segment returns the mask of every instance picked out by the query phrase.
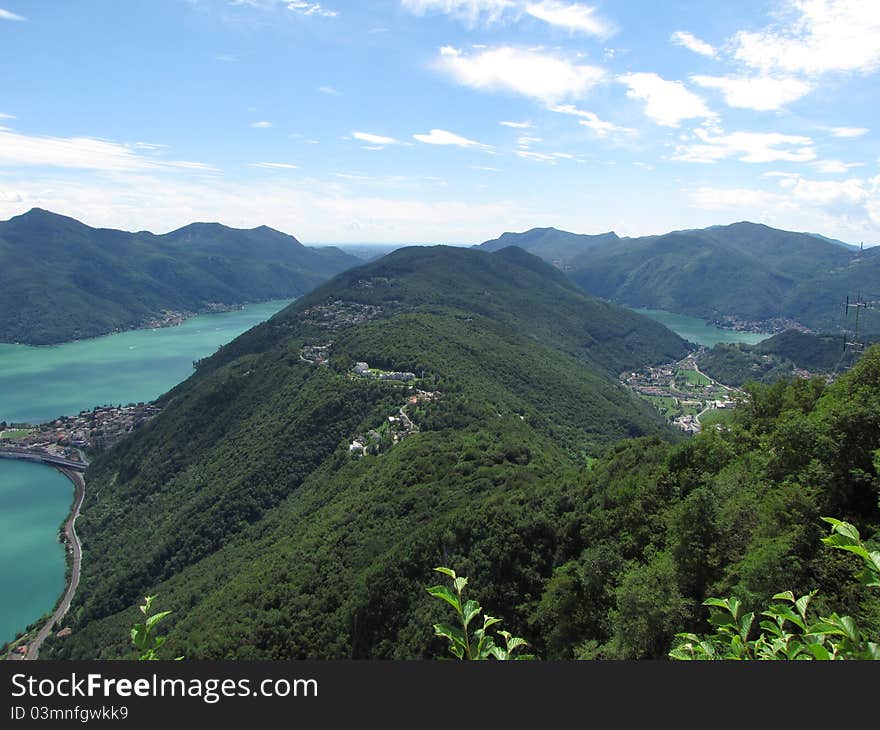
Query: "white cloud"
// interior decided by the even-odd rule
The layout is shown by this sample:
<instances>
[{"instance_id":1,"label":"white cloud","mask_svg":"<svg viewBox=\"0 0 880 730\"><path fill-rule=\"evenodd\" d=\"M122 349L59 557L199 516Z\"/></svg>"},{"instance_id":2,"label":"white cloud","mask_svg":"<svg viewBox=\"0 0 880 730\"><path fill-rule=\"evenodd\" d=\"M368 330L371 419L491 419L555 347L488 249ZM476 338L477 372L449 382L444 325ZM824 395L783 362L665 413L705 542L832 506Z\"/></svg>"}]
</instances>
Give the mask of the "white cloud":
<instances>
[{"instance_id":1,"label":"white cloud","mask_svg":"<svg viewBox=\"0 0 880 730\"><path fill-rule=\"evenodd\" d=\"M517 145L522 148L530 148L533 144L540 143L543 139L536 137L523 135L525 136L520 136L517 140Z\"/></svg>"},{"instance_id":2,"label":"white cloud","mask_svg":"<svg viewBox=\"0 0 880 730\"><path fill-rule=\"evenodd\" d=\"M393 138L369 133L356 131L351 134L355 139L366 142L372 145L384 146L398 143L398 140Z\"/></svg>"},{"instance_id":3,"label":"white cloud","mask_svg":"<svg viewBox=\"0 0 880 730\"><path fill-rule=\"evenodd\" d=\"M840 138L854 138L863 136L869 132L869 129L861 127L834 127L829 130L832 136Z\"/></svg>"},{"instance_id":4,"label":"white cloud","mask_svg":"<svg viewBox=\"0 0 880 730\"><path fill-rule=\"evenodd\" d=\"M273 126L271 122L267 121L257 121L253 122L248 125L252 128L260 129L269 128Z\"/></svg>"},{"instance_id":5,"label":"white cloud","mask_svg":"<svg viewBox=\"0 0 880 730\"><path fill-rule=\"evenodd\" d=\"M831 174L842 174L848 172L850 169L863 166L865 163L847 163L837 160L814 161L813 166L822 173Z\"/></svg>"},{"instance_id":6,"label":"white cloud","mask_svg":"<svg viewBox=\"0 0 880 730\"><path fill-rule=\"evenodd\" d=\"M94 226L161 232L172 230L197 220L216 220L235 227L250 228L264 224L291 233L304 242L381 240L391 242L438 241L471 243L496 236L499 219L518 229L525 229L536 214L531 206L502 200L486 203L454 198L419 199L408 196L368 196L346 192L343 186L356 185L362 181L337 179L333 182L279 175L265 175L237 183L218 176L207 181L187 181L164 174L98 174L94 179L66 176L34 178L31 174L18 179L0 176L0 220L39 207L72 216Z\"/></svg>"},{"instance_id":7,"label":"white cloud","mask_svg":"<svg viewBox=\"0 0 880 730\"><path fill-rule=\"evenodd\" d=\"M4 9L0 7L0 20L19 21L24 21L27 19L25 17Z\"/></svg>"},{"instance_id":8,"label":"white cloud","mask_svg":"<svg viewBox=\"0 0 880 730\"><path fill-rule=\"evenodd\" d=\"M526 13L551 25L563 28L573 32L580 32L605 38L611 35L614 29L610 23L597 15L596 8L579 3L568 3L557 0L543 0L540 2L528 3L525 8Z\"/></svg>"},{"instance_id":9,"label":"white cloud","mask_svg":"<svg viewBox=\"0 0 880 730\"><path fill-rule=\"evenodd\" d=\"M788 21L771 26L757 32L742 31L734 36L735 57L749 65L766 71L775 70L815 74L831 71L855 71L868 72L880 68L880 44L876 41L880 33L880 4L875 0L786 0Z\"/></svg>"},{"instance_id":10,"label":"white cloud","mask_svg":"<svg viewBox=\"0 0 880 730\"><path fill-rule=\"evenodd\" d=\"M671 34L670 39L674 44L681 46L695 53L711 58L717 57L717 51L712 45L698 38L687 31L677 31Z\"/></svg>"},{"instance_id":11,"label":"white cloud","mask_svg":"<svg viewBox=\"0 0 880 730\"><path fill-rule=\"evenodd\" d=\"M579 124L593 130L599 137L604 138L612 133L631 134L637 134L637 130L617 125L613 123L600 119L595 113L579 109L572 105L556 105L549 107L551 111L580 117Z\"/></svg>"},{"instance_id":12,"label":"white cloud","mask_svg":"<svg viewBox=\"0 0 880 730\"><path fill-rule=\"evenodd\" d=\"M419 15L423 15L429 12L439 12L474 25L481 19L490 24L501 19L507 11L516 8L516 4L511 0L401 0L401 4L404 9Z\"/></svg>"},{"instance_id":13,"label":"white cloud","mask_svg":"<svg viewBox=\"0 0 880 730\"><path fill-rule=\"evenodd\" d=\"M681 161L705 163L713 163L731 157L747 163L765 163L777 161L808 162L817 158L812 138L801 136L787 135L776 133L748 132L736 132L729 134L716 134L699 127L693 132L700 142L678 146L673 159Z\"/></svg>"},{"instance_id":14,"label":"white cloud","mask_svg":"<svg viewBox=\"0 0 880 730\"><path fill-rule=\"evenodd\" d=\"M271 162L259 162L257 163L251 163L251 167L263 168L268 169L298 169L297 165L287 163Z\"/></svg>"},{"instance_id":15,"label":"white cloud","mask_svg":"<svg viewBox=\"0 0 880 730\"><path fill-rule=\"evenodd\" d=\"M835 237L856 239L877 237L880 224L880 176L864 179L856 178L840 181L810 180L793 173L776 173L778 187L776 192L756 189L701 187L690 192L690 198L695 207L711 210L737 210L737 218L744 215L788 230L825 230Z\"/></svg>"},{"instance_id":16,"label":"white cloud","mask_svg":"<svg viewBox=\"0 0 880 730\"><path fill-rule=\"evenodd\" d=\"M12 115L4 113L0 113L0 119L16 119L16 117Z\"/></svg>"},{"instance_id":17,"label":"white cloud","mask_svg":"<svg viewBox=\"0 0 880 730\"><path fill-rule=\"evenodd\" d=\"M540 153L532 151L519 149L514 152L520 157L540 161L555 162L555 156L548 154Z\"/></svg>"},{"instance_id":18,"label":"white cloud","mask_svg":"<svg viewBox=\"0 0 880 730\"><path fill-rule=\"evenodd\" d=\"M776 110L803 97L813 89L813 85L806 81L790 77L779 77L761 76L753 77L692 75L690 80L701 87L718 89L723 93L728 107L742 108L760 111Z\"/></svg>"},{"instance_id":19,"label":"white cloud","mask_svg":"<svg viewBox=\"0 0 880 730\"><path fill-rule=\"evenodd\" d=\"M628 73L618 77L618 80L628 86L627 96L645 102L645 114L659 125L664 126L677 127L684 119L701 118L711 119L717 117L706 105L703 99L689 90L680 82L667 80L654 73Z\"/></svg>"},{"instance_id":20,"label":"white cloud","mask_svg":"<svg viewBox=\"0 0 880 730\"><path fill-rule=\"evenodd\" d=\"M318 88L318 92L328 95L336 96L340 94L335 88L328 86L322 86Z\"/></svg>"},{"instance_id":21,"label":"white cloud","mask_svg":"<svg viewBox=\"0 0 880 730\"><path fill-rule=\"evenodd\" d=\"M444 146L473 147L484 149L491 149L491 145L486 145L445 130L437 129L433 129L427 134L414 134L413 138L420 142L427 144Z\"/></svg>"},{"instance_id":22,"label":"white cloud","mask_svg":"<svg viewBox=\"0 0 880 730\"><path fill-rule=\"evenodd\" d=\"M134 150L138 145L128 146L107 140L84 137L72 137L68 138L24 135L0 127L0 165L21 166L40 166L115 171L137 171L164 168L176 168L207 171L214 168L203 163L186 161L167 161L140 155Z\"/></svg>"},{"instance_id":23,"label":"white cloud","mask_svg":"<svg viewBox=\"0 0 880 730\"><path fill-rule=\"evenodd\" d=\"M287 3L287 8L292 11L308 16L335 17L339 15L338 11L326 9L322 7L320 3L307 2L300 0L295 0Z\"/></svg>"},{"instance_id":24,"label":"white cloud","mask_svg":"<svg viewBox=\"0 0 880 730\"><path fill-rule=\"evenodd\" d=\"M530 122L522 122L504 121L499 122L500 125L516 129L528 129L533 127L533 124Z\"/></svg>"},{"instance_id":25,"label":"white cloud","mask_svg":"<svg viewBox=\"0 0 880 730\"><path fill-rule=\"evenodd\" d=\"M506 46L469 54L450 46L445 46L436 65L461 85L484 91L509 91L549 103L555 103L566 98L583 96L606 76L604 70L598 67L574 63L558 56Z\"/></svg>"}]
</instances>

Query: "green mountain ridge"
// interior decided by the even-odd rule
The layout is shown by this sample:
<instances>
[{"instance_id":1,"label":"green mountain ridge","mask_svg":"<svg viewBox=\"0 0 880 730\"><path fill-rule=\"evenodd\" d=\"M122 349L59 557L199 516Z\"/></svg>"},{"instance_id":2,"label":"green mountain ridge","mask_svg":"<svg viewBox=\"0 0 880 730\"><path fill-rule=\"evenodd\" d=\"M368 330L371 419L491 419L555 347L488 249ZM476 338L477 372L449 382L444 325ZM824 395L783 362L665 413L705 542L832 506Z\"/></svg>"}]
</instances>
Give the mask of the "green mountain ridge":
<instances>
[{"instance_id":1,"label":"green mountain ridge","mask_svg":"<svg viewBox=\"0 0 880 730\"><path fill-rule=\"evenodd\" d=\"M202 311L214 304L227 305L300 296L340 271L358 263L358 259L334 248L307 248L291 236L264 226L248 230L232 229L217 223L195 223L163 235L93 228L67 217L37 209L0 223L0 307L5 314L0 324L0 341L38 345L51 344L142 326L166 311Z\"/></svg>"},{"instance_id":2,"label":"green mountain ridge","mask_svg":"<svg viewBox=\"0 0 880 730\"><path fill-rule=\"evenodd\" d=\"M125 656L124 624L137 597L156 592L179 611L178 635L187 656L224 657L360 656L388 655L384 611L362 594L370 579L411 548L420 573L442 557L429 546L447 527L474 519L479 509L513 498L531 500L621 438L654 434L676 439L650 407L616 382L619 370L682 356L688 349L682 340L650 319L584 295L553 267L516 248L493 253L444 247L400 249L381 260L344 272L201 362L195 374L161 399L163 413L114 450L95 459L88 471L86 503L78 526L85 554L81 587L70 615L75 635L56 648L59 656ZM353 459L348 448L353 438L384 426L405 404L419 429L381 453ZM409 406L407 385L355 376L350 368L361 359L386 370L412 371L420 376L414 387L443 395ZM317 366L303 360L304 347L331 343L329 366ZM218 602L223 602L224 635L210 638L199 628L215 620Z\"/></svg>"},{"instance_id":3,"label":"green mountain ridge","mask_svg":"<svg viewBox=\"0 0 880 730\"><path fill-rule=\"evenodd\" d=\"M731 317L751 321L790 320L819 331L838 332L853 327L844 314L843 304L847 295L880 298L880 246L861 251L814 234L781 231L762 224L742 223L635 238L618 238L612 234L587 237L551 229L538 229L519 234L509 234L481 245L492 250L501 241L528 249L557 265L588 293L632 307L665 310L718 321ZM880 332L880 312L873 310L864 313L863 324L867 331Z\"/></svg>"}]
</instances>

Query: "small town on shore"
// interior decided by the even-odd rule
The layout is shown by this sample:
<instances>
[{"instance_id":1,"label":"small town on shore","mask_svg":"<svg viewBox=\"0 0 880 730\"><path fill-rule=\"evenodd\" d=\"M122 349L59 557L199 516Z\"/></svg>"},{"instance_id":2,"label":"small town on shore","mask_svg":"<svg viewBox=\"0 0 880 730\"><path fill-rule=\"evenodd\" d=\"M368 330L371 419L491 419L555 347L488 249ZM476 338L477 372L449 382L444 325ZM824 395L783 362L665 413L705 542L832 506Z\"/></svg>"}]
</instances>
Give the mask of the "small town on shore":
<instances>
[{"instance_id":1,"label":"small town on shore","mask_svg":"<svg viewBox=\"0 0 880 730\"><path fill-rule=\"evenodd\" d=\"M121 406L103 406L81 412L74 416L63 416L52 421L36 425L30 424L10 424L0 423L0 448L13 448L17 450L33 450L76 461L82 460L79 449L103 449L112 447L137 428L160 412L160 408L152 403L139 402Z\"/></svg>"}]
</instances>

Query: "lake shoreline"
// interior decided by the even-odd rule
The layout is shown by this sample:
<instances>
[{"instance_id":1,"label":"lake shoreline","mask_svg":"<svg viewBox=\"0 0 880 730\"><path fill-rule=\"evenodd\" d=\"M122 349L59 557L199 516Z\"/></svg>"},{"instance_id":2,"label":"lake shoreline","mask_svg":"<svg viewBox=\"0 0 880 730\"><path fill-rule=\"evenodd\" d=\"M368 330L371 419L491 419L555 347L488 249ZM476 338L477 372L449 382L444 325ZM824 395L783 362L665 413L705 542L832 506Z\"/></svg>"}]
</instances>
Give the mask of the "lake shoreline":
<instances>
[{"instance_id":1,"label":"lake shoreline","mask_svg":"<svg viewBox=\"0 0 880 730\"><path fill-rule=\"evenodd\" d=\"M129 327L121 327L87 337L82 337L42 343L0 341L0 345L11 345L35 348L51 348L70 344L87 342L128 332L156 330L166 329L180 326L197 317L212 314L219 314L240 311L250 306L264 304L276 301L295 301L298 297L280 299L274 298L239 302L232 304L225 304L219 303L196 311L184 310L166 310L155 318Z\"/></svg>"}]
</instances>

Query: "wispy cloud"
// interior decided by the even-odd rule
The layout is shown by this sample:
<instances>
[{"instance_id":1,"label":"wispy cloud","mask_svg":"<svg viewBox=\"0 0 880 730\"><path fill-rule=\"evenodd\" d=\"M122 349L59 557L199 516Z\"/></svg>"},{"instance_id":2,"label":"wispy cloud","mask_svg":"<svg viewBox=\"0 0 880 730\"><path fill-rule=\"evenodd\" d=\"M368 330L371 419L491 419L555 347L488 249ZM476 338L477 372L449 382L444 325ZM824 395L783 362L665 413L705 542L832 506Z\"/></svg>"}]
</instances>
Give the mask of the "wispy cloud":
<instances>
[{"instance_id":1,"label":"wispy cloud","mask_svg":"<svg viewBox=\"0 0 880 730\"><path fill-rule=\"evenodd\" d=\"M16 117L10 114L4 113L0 113L0 119L16 119Z\"/></svg>"},{"instance_id":2,"label":"wispy cloud","mask_svg":"<svg viewBox=\"0 0 880 730\"><path fill-rule=\"evenodd\" d=\"M272 122L266 121L256 121L249 124L250 128L261 129L269 128L273 126Z\"/></svg>"},{"instance_id":3,"label":"wispy cloud","mask_svg":"<svg viewBox=\"0 0 880 730\"><path fill-rule=\"evenodd\" d=\"M865 135L870 131L868 128L860 127L850 127L842 126L840 127L833 127L829 129L832 136L840 138L857 138Z\"/></svg>"},{"instance_id":4,"label":"wispy cloud","mask_svg":"<svg viewBox=\"0 0 880 730\"><path fill-rule=\"evenodd\" d=\"M716 49L710 44L700 39L687 31L677 31L671 34L670 39L674 44L681 46L695 53L711 58L716 58L718 54Z\"/></svg>"},{"instance_id":5,"label":"wispy cloud","mask_svg":"<svg viewBox=\"0 0 880 730\"><path fill-rule=\"evenodd\" d=\"M717 134L698 127L694 132L698 141L692 144L681 145L677 148L673 159L681 161L704 163L712 163L731 158L748 163L765 163L778 161L799 162L810 162L817 157L813 139L804 136L788 135L772 132L736 132L728 134Z\"/></svg>"},{"instance_id":6,"label":"wispy cloud","mask_svg":"<svg viewBox=\"0 0 880 730\"><path fill-rule=\"evenodd\" d=\"M702 87L721 90L729 107L750 109L760 111L776 110L807 95L814 88L812 83L794 77L772 77L767 75L754 77L694 75L690 77L692 82Z\"/></svg>"},{"instance_id":7,"label":"wispy cloud","mask_svg":"<svg viewBox=\"0 0 880 730\"><path fill-rule=\"evenodd\" d=\"M106 140L86 137L71 137L31 136L17 133L8 129L0 128L0 165L17 166L39 166L114 171L138 171L174 168L202 171L214 170L211 166L200 162L162 160L152 156L148 157L138 154L137 150L148 149L137 145L129 146Z\"/></svg>"},{"instance_id":8,"label":"wispy cloud","mask_svg":"<svg viewBox=\"0 0 880 730\"><path fill-rule=\"evenodd\" d=\"M422 15L429 13L440 13L448 15L472 25L482 20L488 23L493 23L501 19L507 12L516 8L518 4L512 0L400 0L403 8L415 14Z\"/></svg>"},{"instance_id":9,"label":"wispy cloud","mask_svg":"<svg viewBox=\"0 0 880 730\"><path fill-rule=\"evenodd\" d=\"M290 163L274 162L259 162L255 163L252 163L248 166L269 169L278 169L287 170L298 169L298 166Z\"/></svg>"},{"instance_id":10,"label":"wispy cloud","mask_svg":"<svg viewBox=\"0 0 880 730\"><path fill-rule=\"evenodd\" d=\"M554 27L563 29L573 33L582 33L603 38L611 35L615 30L614 25L600 15L595 7L577 2L566 2L562 0L401 0L401 7L420 16L430 13L445 14L472 27L480 23L488 25L500 22L516 22L524 18L534 18Z\"/></svg>"},{"instance_id":11,"label":"wispy cloud","mask_svg":"<svg viewBox=\"0 0 880 730\"><path fill-rule=\"evenodd\" d=\"M320 3L314 2L306 2L302 0L287 1L287 8L292 11L307 16L336 17L340 14L338 11L324 8Z\"/></svg>"},{"instance_id":12,"label":"wispy cloud","mask_svg":"<svg viewBox=\"0 0 880 730\"><path fill-rule=\"evenodd\" d=\"M506 91L541 100L546 103L555 103L568 98L580 98L606 77L604 70L598 67L576 63L556 55L505 46L470 54L451 46L446 46L441 49L437 67L450 76L459 84L482 91Z\"/></svg>"},{"instance_id":13,"label":"wispy cloud","mask_svg":"<svg viewBox=\"0 0 880 730\"><path fill-rule=\"evenodd\" d=\"M4 9L0 7L0 20L18 21L20 22L28 20L25 17Z\"/></svg>"},{"instance_id":14,"label":"wispy cloud","mask_svg":"<svg viewBox=\"0 0 880 730\"><path fill-rule=\"evenodd\" d=\"M364 132L356 131L352 133L352 137L360 141L366 142L372 145L386 146L399 143L399 141L394 138L370 133Z\"/></svg>"},{"instance_id":15,"label":"wispy cloud","mask_svg":"<svg viewBox=\"0 0 880 730\"><path fill-rule=\"evenodd\" d=\"M717 115L710 110L702 98L690 91L681 82L666 80L655 73L629 73L617 77L619 81L628 86L627 96L645 102L644 113L660 126L678 127L682 120L697 118L713 119Z\"/></svg>"},{"instance_id":16,"label":"wispy cloud","mask_svg":"<svg viewBox=\"0 0 880 730\"><path fill-rule=\"evenodd\" d=\"M614 26L599 15L594 7L578 3L569 3L556 0L543 0L539 2L531 2L525 5L525 13L553 26L562 28L567 30L605 38L613 34Z\"/></svg>"},{"instance_id":17,"label":"wispy cloud","mask_svg":"<svg viewBox=\"0 0 880 730\"><path fill-rule=\"evenodd\" d=\"M502 121L498 123L502 126L508 127L516 129L529 129L534 126L530 121L522 122L506 121Z\"/></svg>"},{"instance_id":18,"label":"wispy cloud","mask_svg":"<svg viewBox=\"0 0 880 730\"><path fill-rule=\"evenodd\" d=\"M341 93L333 87L329 86L321 86L317 89L320 93L328 95L336 96Z\"/></svg>"},{"instance_id":19,"label":"wispy cloud","mask_svg":"<svg viewBox=\"0 0 880 730\"><path fill-rule=\"evenodd\" d=\"M812 163L815 168L822 173L831 174L842 174L846 173L851 169L864 166L864 163L859 162L853 163L847 163L837 160L823 160Z\"/></svg>"},{"instance_id":20,"label":"wispy cloud","mask_svg":"<svg viewBox=\"0 0 880 730\"><path fill-rule=\"evenodd\" d=\"M478 148L486 150L492 149L491 145L487 145L461 136L457 134L444 130L438 129L432 129L428 134L414 134L413 138L425 144L445 146L456 146L466 148Z\"/></svg>"},{"instance_id":21,"label":"wispy cloud","mask_svg":"<svg viewBox=\"0 0 880 730\"><path fill-rule=\"evenodd\" d=\"M556 105L549 108L553 112L571 115L579 117L579 124L592 130L600 137L604 138L613 133L626 134L638 134L637 130L612 123L601 119L593 112L580 109L572 105Z\"/></svg>"}]
</instances>

